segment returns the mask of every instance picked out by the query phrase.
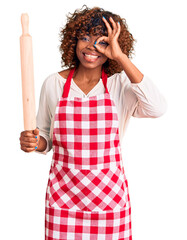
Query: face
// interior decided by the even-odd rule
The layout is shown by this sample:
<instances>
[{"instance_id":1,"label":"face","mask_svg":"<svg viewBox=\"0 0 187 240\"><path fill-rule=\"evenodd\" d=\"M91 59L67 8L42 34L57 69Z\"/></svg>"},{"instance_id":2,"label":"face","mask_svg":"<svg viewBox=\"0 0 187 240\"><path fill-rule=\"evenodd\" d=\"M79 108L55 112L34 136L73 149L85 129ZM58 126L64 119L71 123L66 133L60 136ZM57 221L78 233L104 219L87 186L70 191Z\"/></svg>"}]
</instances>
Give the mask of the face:
<instances>
[{"instance_id":1,"label":"face","mask_svg":"<svg viewBox=\"0 0 187 240\"><path fill-rule=\"evenodd\" d=\"M81 65L82 64L85 67L91 68L95 68L101 66L106 62L108 58L103 54L98 51L94 46L95 41L100 37L102 36L100 35L95 36L91 35L85 35L79 39L77 43L76 49L76 53ZM108 47L107 46L107 43L106 43L103 41L98 44L104 48Z\"/></svg>"}]
</instances>

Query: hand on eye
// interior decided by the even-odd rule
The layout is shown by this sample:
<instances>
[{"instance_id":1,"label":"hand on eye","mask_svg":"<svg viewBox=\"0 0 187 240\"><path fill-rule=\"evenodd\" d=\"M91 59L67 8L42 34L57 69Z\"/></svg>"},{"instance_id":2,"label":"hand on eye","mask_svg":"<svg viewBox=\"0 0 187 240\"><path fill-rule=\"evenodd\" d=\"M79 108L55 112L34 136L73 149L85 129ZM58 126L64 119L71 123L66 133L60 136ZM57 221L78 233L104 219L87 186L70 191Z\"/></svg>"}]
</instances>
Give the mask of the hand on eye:
<instances>
[{"instance_id":1,"label":"hand on eye","mask_svg":"<svg viewBox=\"0 0 187 240\"><path fill-rule=\"evenodd\" d=\"M118 42L118 36L119 38L121 28L120 27L120 23L115 23L113 19L110 16L110 20L112 24L113 28L113 30L107 20L103 17L103 21L104 21L108 31L108 36L103 36L97 39L97 41L94 46L95 46L96 49L107 57L116 61L122 52Z\"/></svg>"}]
</instances>

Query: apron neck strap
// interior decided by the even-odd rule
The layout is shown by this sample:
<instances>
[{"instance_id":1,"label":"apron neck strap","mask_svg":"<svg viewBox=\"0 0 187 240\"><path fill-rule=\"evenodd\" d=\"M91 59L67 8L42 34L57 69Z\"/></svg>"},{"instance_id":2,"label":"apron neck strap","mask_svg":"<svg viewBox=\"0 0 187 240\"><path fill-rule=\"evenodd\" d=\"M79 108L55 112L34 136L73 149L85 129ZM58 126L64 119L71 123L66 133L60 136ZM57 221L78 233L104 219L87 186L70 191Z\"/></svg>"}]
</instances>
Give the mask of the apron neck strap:
<instances>
[{"instance_id":1,"label":"apron neck strap","mask_svg":"<svg viewBox=\"0 0 187 240\"><path fill-rule=\"evenodd\" d=\"M65 83L62 97L65 98L67 98L69 93L71 82L71 80L75 71L76 68L72 68L69 73L69 74ZM107 75L104 70L104 68L102 68L102 78L103 84L105 88L106 93L109 93L107 87Z\"/></svg>"}]
</instances>

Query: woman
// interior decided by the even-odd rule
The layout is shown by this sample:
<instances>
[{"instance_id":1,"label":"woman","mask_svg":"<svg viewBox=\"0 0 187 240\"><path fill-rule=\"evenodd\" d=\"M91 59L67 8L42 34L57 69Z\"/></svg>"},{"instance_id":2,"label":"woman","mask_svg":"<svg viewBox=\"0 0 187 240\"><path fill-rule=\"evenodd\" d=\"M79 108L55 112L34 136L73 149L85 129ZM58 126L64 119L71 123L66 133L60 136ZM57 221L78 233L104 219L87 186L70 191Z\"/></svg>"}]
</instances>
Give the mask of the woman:
<instances>
[{"instance_id":1,"label":"woman","mask_svg":"<svg viewBox=\"0 0 187 240\"><path fill-rule=\"evenodd\" d=\"M52 74L46 79L43 85L40 98L40 103L37 118L37 128L33 131L25 131L21 133L20 142L22 150L26 152L36 151L47 153L53 146L53 157L49 177L46 195L45 240L84 239L128 240L132 239L131 224L131 209L128 191L128 185L123 166L120 144L130 116L139 117L160 117L166 110L166 103L164 98L150 79L143 75L129 59L132 53L134 40L132 35L129 31L125 20L117 15L97 7L90 9L86 5L84 9L78 10L69 16L65 28L60 31L61 43L60 50L62 54L62 65L69 68L58 73Z\"/></svg>"}]
</instances>

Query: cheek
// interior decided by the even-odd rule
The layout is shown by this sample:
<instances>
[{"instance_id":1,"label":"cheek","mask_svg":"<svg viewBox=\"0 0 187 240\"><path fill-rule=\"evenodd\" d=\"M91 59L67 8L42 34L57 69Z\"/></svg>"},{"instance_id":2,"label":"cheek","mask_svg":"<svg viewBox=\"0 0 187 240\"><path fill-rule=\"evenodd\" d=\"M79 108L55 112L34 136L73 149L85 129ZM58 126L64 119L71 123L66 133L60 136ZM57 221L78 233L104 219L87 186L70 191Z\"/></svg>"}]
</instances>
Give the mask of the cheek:
<instances>
[{"instance_id":1,"label":"cheek","mask_svg":"<svg viewBox=\"0 0 187 240\"><path fill-rule=\"evenodd\" d=\"M81 56L82 49L85 47L84 44L83 44L79 41L78 40L76 47L76 54L77 56Z\"/></svg>"},{"instance_id":2,"label":"cheek","mask_svg":"<svg viewBox=\"0 0 187 240\"><path fill-rule=\"evenodd\" d=\"M109 59L104 55L102 54L101 60L103 64L104 63Z\"/></svg>"},{"instance_id":3,"label":"cheek","mask_svg":"<svg viewBox=\"0 0 187 240\"><path fill-rule=\"evenodd\" d=\"M79 51L81 44L79 40L78 39L76 46L76 53L77 51L78 49Z\"/></svg>"},{"instance_id":4,"label":"cheek","mask_svg":"<svg viewBox=\"0 0 187 240\"><path fill-rule=\"evenodd\" d=\"M76 46L76 54L78 57L78 48Z\"/></svg>"},{"instance_id":5,"label":"cheek","mask_svg":"<svg viewBox=\"0 0 187 240\"><path fill-rule=\"evenodd\" d=\"M81 55L80 50L78 45L76 48L76 52L75 50L77 58L79 59L81 57L80 53Z\"/></svg>"}]
</instances>

